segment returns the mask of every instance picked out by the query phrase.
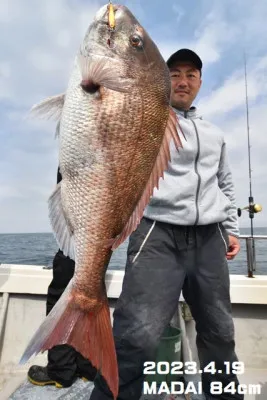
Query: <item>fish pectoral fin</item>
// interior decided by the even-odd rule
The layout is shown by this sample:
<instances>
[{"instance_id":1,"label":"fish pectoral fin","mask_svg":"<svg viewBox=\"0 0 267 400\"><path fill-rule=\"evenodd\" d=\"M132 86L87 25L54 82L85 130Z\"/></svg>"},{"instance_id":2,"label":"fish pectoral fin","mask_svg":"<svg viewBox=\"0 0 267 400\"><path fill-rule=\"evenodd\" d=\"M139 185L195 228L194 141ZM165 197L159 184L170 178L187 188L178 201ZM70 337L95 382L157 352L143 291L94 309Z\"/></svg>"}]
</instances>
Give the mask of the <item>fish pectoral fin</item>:
<instances>
[{"instance_id":1,"label":"fish pectoral fin","mask_svg":"<svg viewBox=\"0 0 267 400\"><path fill-rule=\"evenodd\" d=\"M75 260L75 243L74 238L73 231L66 219L62 205L61 192L61 181L57 186L55 190L50 197L48 202L49 208L49 216L55 237L58 243L59 247L65 256L69 256L73 260Z\"/></svg>"},{"instance_id":2,"label":"fish pectoral fin","mask_svg":"<svg viewBox=\"0 0 267 400\"><path fill-rule=\"evenodd\" d=\"M118 68L114 68L114 64L119 62L115 59L111 59L107 57L95 56L87 57L79 53L77 60L80 70L82 78L81 86L86 88L86 85L92 87L102 86L115 91L124 92L129 91L133 83L131 79L127 79L121 76L120 71L119 64Z\"/></svg>"},{"instance_id":3,"label":"fish pectoral fin","mask_svg":"<svg viewBox=\"0 0 267 400\"><path fill-rule=\"evenodd\" d=\"M34 105L31 109L29 115L31 117L36 117L45 119L49 119L58 120L60 119L63 107L64 106L65 94L60 94L58 95L49 97L45 99L39 103Z\"/></svg>"},{"instance_id":4,"label":"fish pectoral fin","mask_svg":"<svg viewBox=\"0 0 267 400\"><path fill-rule=\"evenodd\" d=\"M159 180L164 177L164 172L168 167L168 163L171 159L170 152L170 143L172 139L177 150L182 147L182 143L179 135L178 130L181 130L177 116L170 106L170 111L168 120L165 132L161 146L153 168L151 174L144 191L135 209L126 225L121 233L115 239L112 246L112 250L114 250L123 243L126 239L137 227L143 215L144 210L147 205L148 204L153 193L154 188L158 189L159 185Z\"/></svg>"}]
</instances>

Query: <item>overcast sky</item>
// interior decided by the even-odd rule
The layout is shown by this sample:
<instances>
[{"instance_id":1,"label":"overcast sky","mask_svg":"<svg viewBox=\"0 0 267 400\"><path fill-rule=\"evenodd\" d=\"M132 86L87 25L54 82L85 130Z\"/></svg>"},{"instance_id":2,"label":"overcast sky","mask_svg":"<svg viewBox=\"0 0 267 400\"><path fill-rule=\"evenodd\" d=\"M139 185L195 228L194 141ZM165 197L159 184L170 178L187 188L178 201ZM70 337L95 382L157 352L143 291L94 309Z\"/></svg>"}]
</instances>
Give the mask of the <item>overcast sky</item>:
<instances>
[{"instance_id":1,"label":"overcast sky","mask_svg":"<svg viewBox=\"0 0 267 400\"><path fill-rule=\"evenodd\" d=\"M51 230L48 218L47 200L56 183L57 157L57 142L54 138L55 122L25 120L25 116L32 105L48 96L64 92L73 60L83 36L95 13L107 1L57 0L0 0L0 144L1 148L0 169L0 232L47 232ZM267 179L266 175L267 167L267 27L266 21L267 9L267 0L257 0L254 4L248 0L198 0L167 0L124 1L120 3L127 5L137 17L159 47L165 59L179 47L188 47L197 51L204 62L203 85L196 102L204 118L218 124L225 132L234 179L238 206L246 206L248 199L248 172L243 51L247 52L251 140L252 144L253 190L255 201L263 205L263 212L255 216L255 226L267 226ZM240 226L249 226L248 214L244 214L240 221Z\"/></svg>"}]
</instances>

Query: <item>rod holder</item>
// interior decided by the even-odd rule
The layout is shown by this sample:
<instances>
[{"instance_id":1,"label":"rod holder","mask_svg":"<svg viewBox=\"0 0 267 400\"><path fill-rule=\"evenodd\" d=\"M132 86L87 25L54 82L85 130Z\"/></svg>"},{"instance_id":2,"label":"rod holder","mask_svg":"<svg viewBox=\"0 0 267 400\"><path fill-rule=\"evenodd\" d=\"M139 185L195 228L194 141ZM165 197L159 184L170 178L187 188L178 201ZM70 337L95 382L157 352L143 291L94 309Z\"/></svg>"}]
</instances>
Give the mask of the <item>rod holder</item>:
<instances>
[{"instance_id":1,"label":"rod holder","mask_svg":"<svg viewBox=\"0 0 267 400\"><path fill-rule=\"evenodd\" d=\"M247 238L246 239L246 245L247 259L248 273L248 277L253 278L253 272L256 271L256 262L255 245L255 241L253 237L249 237Z\"/></svg>"}]
</instances>

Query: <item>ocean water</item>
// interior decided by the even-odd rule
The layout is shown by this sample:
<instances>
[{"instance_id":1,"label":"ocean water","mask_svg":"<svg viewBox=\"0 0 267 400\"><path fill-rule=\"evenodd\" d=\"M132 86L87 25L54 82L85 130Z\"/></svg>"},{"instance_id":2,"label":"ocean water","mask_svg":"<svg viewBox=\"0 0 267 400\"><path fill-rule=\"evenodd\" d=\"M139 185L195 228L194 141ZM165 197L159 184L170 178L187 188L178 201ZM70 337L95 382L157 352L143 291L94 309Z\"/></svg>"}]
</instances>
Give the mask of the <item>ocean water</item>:
<instances>
[{"instance_id":1,"label":"ocean water","mask_svg":"<svg viewBox=\"0 0 267 400\"><path fill-rule=\"evenodd\" d=\"M0 264L13 264L34 265L38 265L51 268L54 256L58 249L56 242L52 233L28 233L26 234L0 234ZM267 240L260 240L256 240L256 270L253 274L267 275ZM229 262L229 273L247 275L246 248L245 240L241 240L241 250L235 260ZM122 270L125 268L126 256L128 241L126 241L114 252L109 265L108 269L118 269ZM254 235L267 235L267 228L255 228ZM241 234L250 234L250 229L243 228L241 230Z\"/></svg>"}]
</instances>

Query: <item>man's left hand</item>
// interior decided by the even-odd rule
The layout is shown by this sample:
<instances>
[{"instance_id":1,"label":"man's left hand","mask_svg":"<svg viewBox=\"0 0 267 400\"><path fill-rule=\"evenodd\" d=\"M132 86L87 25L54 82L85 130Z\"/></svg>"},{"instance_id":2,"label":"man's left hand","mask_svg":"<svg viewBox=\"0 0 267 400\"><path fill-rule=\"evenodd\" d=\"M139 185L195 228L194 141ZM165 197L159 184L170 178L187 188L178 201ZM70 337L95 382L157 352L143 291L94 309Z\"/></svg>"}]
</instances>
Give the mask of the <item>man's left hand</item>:
<instances>
[{"instance_id":1,"label":"man's left hand","mask_svg":"<svg viewBox=\"0 0 267 400\"><path fill-rule=\"evenodd\" d=\"M228 260L232 260L237 255L240 250L240 243L238 239L234 236L229 235L229 248L226 256Z\"/></svg>"}]
</instances>

